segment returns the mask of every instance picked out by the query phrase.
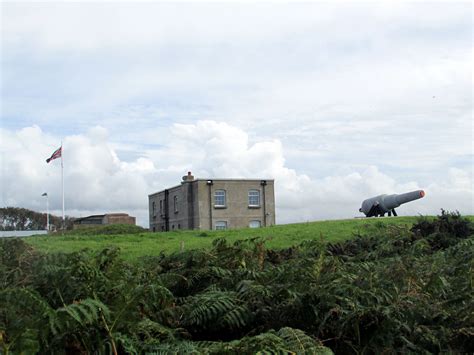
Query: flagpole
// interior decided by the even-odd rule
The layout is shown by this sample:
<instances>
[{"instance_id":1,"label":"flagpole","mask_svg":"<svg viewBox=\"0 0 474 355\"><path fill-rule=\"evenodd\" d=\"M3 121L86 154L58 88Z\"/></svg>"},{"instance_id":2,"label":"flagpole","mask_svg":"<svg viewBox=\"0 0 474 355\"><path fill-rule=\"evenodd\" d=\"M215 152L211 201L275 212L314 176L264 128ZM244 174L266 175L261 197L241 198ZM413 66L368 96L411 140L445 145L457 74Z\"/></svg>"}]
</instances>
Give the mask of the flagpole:
<instances>
[{"instance_id":1,"label":"flagpole","mask_svg":"<svg viewBox=\"0 0 474 355\"><path fill-rule=\"evenodd\" d=\"M49 231L49 197L48 193L44 192L41 196L45 196L46 198L46 207L47 211L46 216L46 228L47 234Z\"/></svg>"},{"instance_id":2,"label":"flagpole","mask_svg":"<svg viewBox=\"0 0 474 355\"><path fill-rule=\"evenodd\" d=\"M49 232L49 197L50 196L46 195L46 199L47 211L47 217L46 228L48 234Z\"/></svg>"},{"instance_id":3,"label":"flagpole","mask_svg":"<svg viewBox=\"0 0 474 355\"><path fill-rule=\"evenodd\" d=\"M65 205L64 190L64 167L63 163L62 146L62 140L60 148L56 149L51 156L47 159L46 158L46 163L47 163L60 157L61 159L61 175L62 195L62 230L66 229L65 228L65 210L64 203Z\"/></svg>"},{"instance_id":4,"label":"flagpole","mask_svg":"<svg viewBox=\"0 0 474 355\"><path fill-rule=\"evenodd\" d=\"M62 189L62 223L63 231L65 228L65 216L64 199L64 182L63 163L63 158L62 145L62 141L61 144L61 171Z\"/></svg>"}]
</instances>

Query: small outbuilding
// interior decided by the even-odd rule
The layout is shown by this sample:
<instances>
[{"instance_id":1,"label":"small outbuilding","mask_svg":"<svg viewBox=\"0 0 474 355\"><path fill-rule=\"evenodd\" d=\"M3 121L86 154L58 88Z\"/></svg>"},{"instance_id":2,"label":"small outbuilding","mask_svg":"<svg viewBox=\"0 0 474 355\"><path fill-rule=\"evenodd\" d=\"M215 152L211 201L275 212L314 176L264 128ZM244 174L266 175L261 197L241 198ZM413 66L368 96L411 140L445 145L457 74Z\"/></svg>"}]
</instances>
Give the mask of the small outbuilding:
<instances>
[{"instance_id":1,"label":"small outbuilding","mask_svg":"<svg viewBox=\"0 0 474 355\"><path fill-rule=\"evenodd\" d=\"M93 227L102 225L123 224L127 224L136 225L136 218L125 213L110 213L112 214L93 215L85 217L78 218L74 220L73 228L75 229L87 227Z\"/></svg>"}]
</instances>

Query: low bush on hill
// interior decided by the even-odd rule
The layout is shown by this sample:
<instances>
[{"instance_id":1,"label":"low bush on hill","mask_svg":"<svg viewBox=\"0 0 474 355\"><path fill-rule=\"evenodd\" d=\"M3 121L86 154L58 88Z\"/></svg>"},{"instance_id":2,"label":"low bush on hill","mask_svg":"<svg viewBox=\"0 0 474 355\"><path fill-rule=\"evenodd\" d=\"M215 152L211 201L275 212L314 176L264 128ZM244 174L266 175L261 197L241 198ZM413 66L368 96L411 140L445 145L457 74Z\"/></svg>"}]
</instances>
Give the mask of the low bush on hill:
<instances>
[{"instance_id":1,"label":"low bush on hill","mask_svg":"<svg viewBox=\"0 0 474 355\"><path fill-rule=\"evenodd\" d=\"M473 296L474 239L472 223L458 214L444 212L434 220L421 219L411 229L395 227L383 229L341 243L327 244L317 241L306 242L281 250L268 250L262 237L229 243L223 238L215 240L212 249L202 249L144 258L137 264L129 264L119 259L119 249L109 248L92 254L85 251L72 253L42 254L18 239L0 240L0 346L2 353L164 353L253 354L258 352L269 353L327 354L433 353L474 353L474 300Z\"/></svg>"},{"instance_id":2,"label":"low bush on hill","mask_svg":"<svg viewBox=\"0 0 474 355\"><path fill-rule=\"evenodd\" d=\"M75 229L65 233L68 235L93 236L108 235L136 234L144 233L148 231L142 227L136 225L126 224L113 224L111 225L106 225L94 227L87 227ZM62 232L58 232L59 235Z\"/></svg>"}]
</instances>

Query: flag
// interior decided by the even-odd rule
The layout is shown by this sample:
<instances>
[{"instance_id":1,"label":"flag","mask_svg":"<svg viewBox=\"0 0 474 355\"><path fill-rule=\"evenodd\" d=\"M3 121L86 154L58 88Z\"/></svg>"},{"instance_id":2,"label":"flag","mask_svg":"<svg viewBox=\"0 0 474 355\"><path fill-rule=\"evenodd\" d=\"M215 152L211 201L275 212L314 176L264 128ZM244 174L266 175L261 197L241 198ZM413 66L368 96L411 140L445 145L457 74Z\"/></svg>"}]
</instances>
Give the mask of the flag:
<instances>
[{"instance_id":1,"label":"flag","mask_svg":"<svg viewBox=\"0 0 474 355\"><path fill-rule=\"evenodd\" d=\"M47 193L46 192L41 195L42 196L47 196Z\"/></svg>"},{"instance_id":2,"label":"flag","mask_svg":"<svg viewBox=\"0 0 474 355\"><path fill-rule=\"evenodd\" d=\"M54 152L51 156L51 157L46 160L47 164L48 163L52 160L56 159L62 156L62 146L55 151Z\"/></svg>"}]
</instances>

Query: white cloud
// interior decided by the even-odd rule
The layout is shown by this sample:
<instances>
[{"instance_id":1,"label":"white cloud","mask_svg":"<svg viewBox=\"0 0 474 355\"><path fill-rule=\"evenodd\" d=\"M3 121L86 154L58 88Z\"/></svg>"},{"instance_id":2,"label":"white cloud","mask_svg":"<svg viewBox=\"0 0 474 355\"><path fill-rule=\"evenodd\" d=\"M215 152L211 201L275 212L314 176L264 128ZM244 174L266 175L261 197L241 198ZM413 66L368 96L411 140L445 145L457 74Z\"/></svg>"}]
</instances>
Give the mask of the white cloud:
<instances>
[{"instance_id":1,"label":"white cloud","mask_svg":"<svg viewBox=\"0 0 474 355\"><path fill-rule=\"evenodd\" d=\"M2 204L22 204L40 209L43 202L34 197L43 190L56 191L60 172L57 161L45 166L44 161L64 137L67 201L68 211L81 213L130 208L141 214L141 223L146 220L146 194L176 183L190 169L198 176L275 177L280 222L356 215L361 199L378 193L399 192L418 187L427 189L427 198L403 207L400 212L437 213L441 207L472 211L472 168L473 164L471 4L375 3L220 4L158 3L2 3L2 107L0 113L2 132Z\"/></svg>"},{"instance_id":2,"label":"white cloud","mask_svg":"<svg viewBox=\"0 0 474 355\"><path fill-rule=\"evenodd\" d=\"M399 214L436 214L443 208L470 214L474 213L473 206L472 172L451 168L444 180L434 179L425 187L414 181L397 181L374 166L361 167L341 174L333 174L320 178L308 176L286 166L282 143L278 139L258 141L250 144L247 132L228 124L208 120L190 124L175 124L169 128L169 136L163 147L148 151L146 155L131 162L121 161L112 147L107 130L101 127L91 128L87 133L64 137L64 147L66 203L67 214L82 216L93 213L124 212L137 216L139 224L147 226L147 195L156 191L179 183L181 176L191 169L197 178L275 178L278 223L337 218L349 218L359 215L358 210L363 199L382 193L399 193L424 188L428 194L424 199L400 207ZM2 171L1 180L3 205L21 206L41 210L45 207L40 195L47 190L51 200L53 210L60 215L60 161L56 160L47 165L44 160L58 146L58 139L43 132L38 126L15 131L2 130Z\"/></svg>"},{"instance_id":3,"label":"white cloud","mask_svg":"<svg viewBox=\"0 0 474 355\"><path fill-rule=\"evenodd\" d=\"M66 136L63 142L65 193L65 203L67 211L113 212L119 210L132 211L146 208L147 195L150 187L148 175L152 174L155 170L152 162L145 158L141 158L132 163L121 162L109 144L107 131L101 127L94 127L84 135ZM43 192L48 192L53 210L60 215L61 207L61 161L57 159L46 164L45 160L60 144L60 140L43 132L36 125L14 132L2 129L0 135L2 143L2 159L1 186L2 204L37 209L43 209L43 202L40 196Z\"/></svg>"},{"instance_id":4,"label":"white cloud","mask_svg":"<svg viewBox=\"0 0 474 355\"><path fill-rule=\"evenodd\" d=\"M185 5L76 4L55 6L22 4L19 8L9 4L5 25L6 93L4 98L3 117L25 119L27 126L33 122L51 130L61 121L62 128L73 132L97 124L108 128L118 152L127 145L135 160L149 145L168 139L162 135L174 123L193 123L206 118L235 126L249 133L248 142L279 140L284 146L288 165L312 176L326 176L339 166L391 165L393 169L412 169L418 175L440 175L453 161L472 154L472 117L470 36L465 35L466 16L462 6L430 7L428 11L423 5L354 5L348 6L316 4L247 7L241 4L225 6ZM186 164L177 159L165 167L157 162L157 168L175 172L182 171ZM186 146L173 148L173 155L186 158ZM207 145L208 149L220 140L234 138L216 136ZM214 152L210 159L218 159L220 154L235 154L231 152ZM306 154L314 158L311 165L300 157ZM203 155L204 147L199 146L195 153ZM12 118L7 127L15 126Z\"/></svg>"}]
</instances>

